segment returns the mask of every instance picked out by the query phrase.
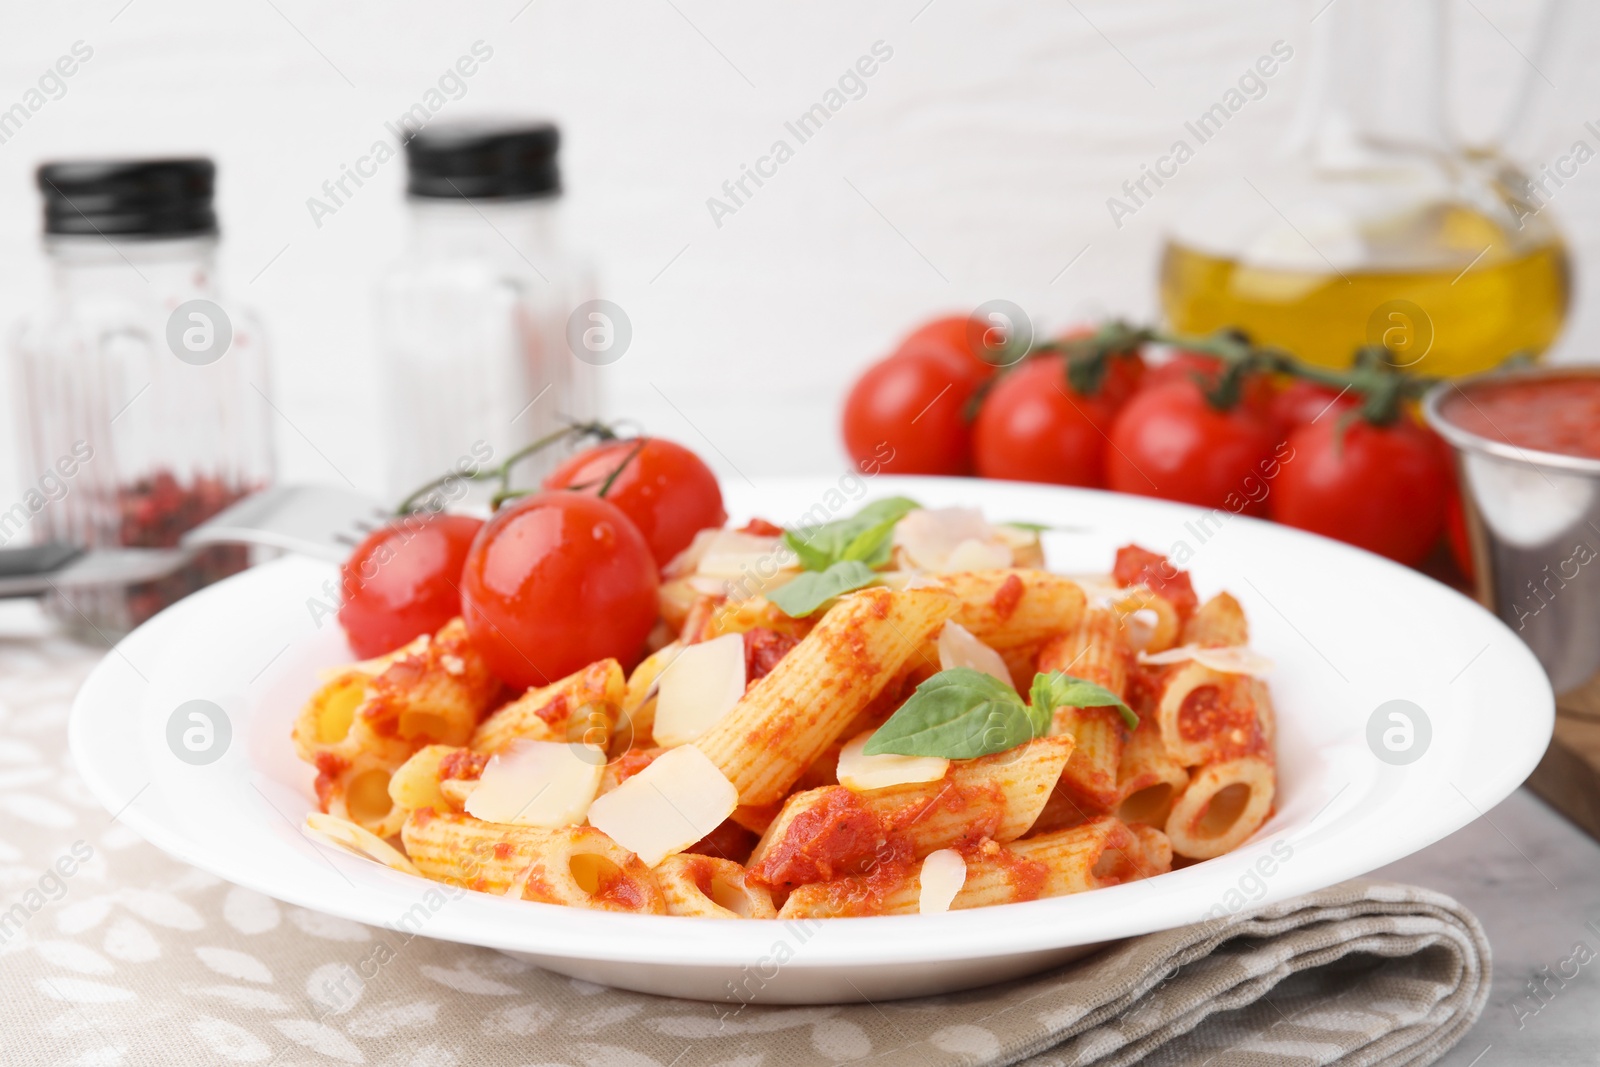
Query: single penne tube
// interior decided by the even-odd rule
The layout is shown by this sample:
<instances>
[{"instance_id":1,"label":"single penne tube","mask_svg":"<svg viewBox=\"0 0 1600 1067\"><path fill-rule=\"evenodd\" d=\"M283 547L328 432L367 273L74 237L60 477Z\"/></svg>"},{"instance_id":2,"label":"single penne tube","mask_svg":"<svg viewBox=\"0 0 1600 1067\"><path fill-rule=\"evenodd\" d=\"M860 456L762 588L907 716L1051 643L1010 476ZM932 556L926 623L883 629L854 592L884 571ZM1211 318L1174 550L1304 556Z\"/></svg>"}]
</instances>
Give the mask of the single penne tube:
<instances>
[{"instance_id":1,"label":"single penne tube","mask_svg":"<svg viewBox=\"0 0 1600 1067\"><path fill-rule=\"evenodd\" d=\"M897 591L874 587L843 597L798 645L789 651L769 674L755 682L727 715L695 743L737 788L742 806L762 806L779 802L811 763L898 674L908 658L959 607L955 598L941 588L929 587Z\"/></svg>"},{"instance_id":2,"label":"single penne tube","mask_svg":"<svg viewBox=\"0 0 1600 1067\"><path fill-rule=\"evenodd\" d=\"M410 758L409 746L394 739L379 742L347 759L324 752L317 760L318 775L314 786L322 812L353 823L381 839L397 833L407 811L397 806L390 795L389 787L392 777Z\"/></svg>"},{"instance_id":3,"label":"single penne tube","mask_svg":"<svg viewBox=\"0 0 1600 1067\"><path fill-rule=\"evenodd\" d=\"M1035 649L1050 637L1077 626L1086 607L1082 588L1066 577L1037 569L1001 569L940 574L937 580L962 601L953 619L985 644L1005 656L1008 651L1022 648Z\"/></svg>"},{"instance_id":4,"label":"single penne tube","mask_svg":"<svg viewBox=\"0 0 1600 1067\"><path fill-rule=\"evenodd\" d=\"M1257 701L1266 697L1266 686L1250 676L1219 672L1191 660L1164 670L1158 679L1155 718L1168 755L1186 768L1228 757L1270 750L1270 741L1263 735L1262 712ZM1271 723L1270 708L1267 704L1267 723Z\"/></svg>"},{"instance_id":5,"label":"single penne tube","mask_svg":"<svg viewBox=\"0 0 1600 1067\"><path fill-rule=\"evenodd\" d=\"M452 805L440 790L441 780L444 776L441 766L444 760L452 754L469 751L455 746L431 745L418 750L392 774L387 787L391 799L395 806L407 812L429 807L442 811L451 809Z\"/></svg>"},{"instance_id":6,"label":"single penne tube","mask_svg":"<svg viewBox=\"0 0 1600 1067\"><path fill-rule=\"evenodd\" d=\"M607 745L626 696L626 683L620 666L615 659L603 659L547 686L533 688L495 711L470 736L470 747L479 752L494 753L518 739Z\"/></svg>"},{"instance_id":7,"label":"single penne tube","mask_svg":"<svg viewBox=\"0 0 1600 1067\"><path fill-rule=\"evenodd\" d=\"M1182 618L1176 607L1166 598L1143 586L1134 586L1126 589L1116 596L1111 606L1120 619L1126 643L1133 650L1154 653L1170 648L1178 643L1182 628Z\"/></svg>"},{"instance_id":8,"label":"single penne tube","mask_svg":"<svg viewBox=\"0 0 1600 1067\"><path fill-rule=\"evenodd\" d=\"M481 892L516 896L526 900L600 910L664 915L665 901L651 873L636 857L593 826L545 829L488 823L464 815L442 814L425 808L408 815L400 832L410 861L429 878Z\"/></svg>"},{"instance_id":9,"label":"single penne tube","mask_svg":"<svg viewBox=\"0 0 1600 1067\"><path fill-rule=\"evenodd\" d=\"M1230 594L1223 592L1214 596L1201 605L1182 627L1181 644L1207 646L1243 646L1249 643L1248 624L1242 606Z\"/></svg>"},{"instance_id":10,"label":"single penne tube","mask_svg":"<svg viewBox=\"0 0 1600 1067\"><path fill-rule=\"evenodd\" d=\"M1084 825L1005 845L991 844L963 852L967 869L966 879L949 906L953 911L1071 894L1137 880L1148 867L1144 843L1129 828L1112 817L1101 817ZM780 919L833 917L917 913L921 897L920 866L913 863L860 876L804 885L791 892L779 912Z\"/></svg>"},{"instance_id":11,"label":"single penne tube","mask_svg":"<svg viewBox=\"0 0 1600 1067\"><path fill-rule=\"evenodd\" d=\"M1012 750L975 759L954 761L942 780L859 791L833 785L792 795L752 852L748 865L758 882L783 889L853 873L893 856L923 857L939 849L972 847L986 839L1004 843L1022 836L1034 824L1072 752L1074 743L1070 737L1040 738Z\"/></svg>"},{"instance_id":12,"label":"single penne tube","mask_svg":"<svg viewBox=\"0 0 1600 1067\"><path fill-rule=\"evenodd\" d=\"M1086 708L1064 707L1056 710L1051 727L1051 735L1071 737L1077 742L1072 757L1063 772L1060 787L1084 811L1096 814L1110 813L1119 800L1117 775L1124 746L1125 727L1118 711L1113 708Z\"/></svg>"},{"instance_id":13,"label":"single penne tube","mask_svg":"<svg viewBox=\"0 0 1600 1067\"><path fill-rule=\"evenodd\" d=\"M1140 824L1128 826L1140 846L1140 855L1136 857L1139 877L1146 878L1169 872L1172 868L1174 854L1170 840L1162 830L1152 826Z\"/></svg>"},{"instance_id":14,"label":"single penne tube","mask_svg":"<svg viewBox=\"0 0 1600 1067\"><path fill-rule=\"evenodd\" d=\"M1274 765L1267 759L1259 756L1246 756L1205 765L1194 774L1187 788L1174 805L1164 829L1174 852L1189 859L1209 859L1223 854L1239 846L1262 825L1270 812L1275 797L1276 777Z\"/></svg>"},{"instance_id":15,"label":"single penne tube","mask_svg":"<svg viewBox=\"0 0 1600 1067\"><path fill-rule=\"evenodd\" d=\"M1144 715L1137 728L1126 737L1117 773L1117 799L1115 813L1119 819L1131 825L1140 824L1156 827L1164 826L1173 804L1188 784L1189 774L1168 752L1154 716Z\"/></svg>"},{"instance_id":16,"label":"single penne tube","mask_svg":"<svg viewBox=\"0 0 1600 1067\"><path fill-rule=\"evenodd\" d=\"M465 744L479 720L500 695L502 686L470 642L464 623L459 617L446 624L421 651L397 659L371 680L366 700L356 714L357 724L381 736L394 736L418 745L430 743Z\"/></svg>"},{"instance_id":17,"label":"single penne tube","mask_svg":"<svg viewBox=\"0 0 1600 1067\"><path fill-rule=\"evenodd\" d=\"M1060 786L1085 812L1098 814L1111 812L1119 800L1117 777L1127 731L1119 712L1114 708L1061 707L1055 711L1050 733L1075 737L1077 745L1063 773ZM1086 611L1078 625L1047 642L1037 658L1037 670L1043 673L1059 672L1090 681L1125 699L1127 691L1129 657L1117 615L1101 608Z\"/></svg>"},{"instance_id":18,"label":"single penne tube","mask_svg":"<svg viewBox=\"0 0 1600 1067\"><path fill-rule=\"evenodd\" d=\"M668 915L720 918L775 918L777 913L769 892L764 888L747 881L744 867L730 860L695 854L679 854L665 858L653 873L662 893Z\"/></svg>"}]
</instances>

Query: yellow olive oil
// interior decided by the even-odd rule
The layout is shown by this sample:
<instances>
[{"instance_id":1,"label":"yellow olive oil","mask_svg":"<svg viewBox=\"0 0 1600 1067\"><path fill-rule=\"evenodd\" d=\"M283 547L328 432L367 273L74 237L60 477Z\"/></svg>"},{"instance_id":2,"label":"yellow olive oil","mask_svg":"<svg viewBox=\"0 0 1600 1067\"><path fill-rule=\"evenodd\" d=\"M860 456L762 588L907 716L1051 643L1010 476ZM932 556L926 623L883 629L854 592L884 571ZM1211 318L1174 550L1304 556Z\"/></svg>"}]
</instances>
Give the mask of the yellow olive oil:
<instances>
[{"instance_id":1,"label":"yellow olive oil","mask_svg":"<svg viewBox=\"0 0 1600 1067\"><path fill-rule=\"evenodd\" d=\"M1311 363L1332 367L1348 366L1358 346L1380 343L1391 350L1391 362L1422 374L1456 376L1487 370L1520 351L1537 357L1554 341L1566 316L1571 274L1566 250L1559 240L1520 250L1491 238L1475 256L1470 247L1432 258L1425 267L1309 270L1259 266L1171 242L1166 248L1161 269L1161 295L1167 323L1177 332L1201 334L1236 326L1258 343L1277 346Z\"/></svg>"}]
</instances>

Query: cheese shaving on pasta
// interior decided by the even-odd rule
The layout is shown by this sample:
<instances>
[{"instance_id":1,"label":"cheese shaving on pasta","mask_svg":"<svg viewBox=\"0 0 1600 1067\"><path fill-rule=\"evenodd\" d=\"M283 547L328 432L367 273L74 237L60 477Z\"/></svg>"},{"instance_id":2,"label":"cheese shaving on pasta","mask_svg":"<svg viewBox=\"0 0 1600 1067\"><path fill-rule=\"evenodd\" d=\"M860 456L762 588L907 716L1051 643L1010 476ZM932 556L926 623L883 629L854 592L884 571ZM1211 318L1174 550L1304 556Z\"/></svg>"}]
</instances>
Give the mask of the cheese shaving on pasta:
<instances>
[{"instance_id":1,"label":"cheese shaving on pasta","mask_svg":"<svg viewBox=\"0 0 1600 1067\"><path fill-rule=\"evenodd\" d=\"M1140 664L1148 666L1166 666L1191 660L1220 673L1247 675L1261 677L1269 673L1274 668L1271 660L1243 646L1208 647L1184 644L1158 653L1139 652L1138 659Z\"/></svg>"},{"instance_id":2,"label":"cheese shaving on pasta","mask_svg":"<svg viewBox=\"0 0 1600 1067\"><path fill-rule=\"evenodd\" d=\"M351 822L328 814L314 812L307 815L301 831L312 840L382 864L400 872L421 877L421 873L405 855L374 834Z\"/></svg>"}]
</instances>

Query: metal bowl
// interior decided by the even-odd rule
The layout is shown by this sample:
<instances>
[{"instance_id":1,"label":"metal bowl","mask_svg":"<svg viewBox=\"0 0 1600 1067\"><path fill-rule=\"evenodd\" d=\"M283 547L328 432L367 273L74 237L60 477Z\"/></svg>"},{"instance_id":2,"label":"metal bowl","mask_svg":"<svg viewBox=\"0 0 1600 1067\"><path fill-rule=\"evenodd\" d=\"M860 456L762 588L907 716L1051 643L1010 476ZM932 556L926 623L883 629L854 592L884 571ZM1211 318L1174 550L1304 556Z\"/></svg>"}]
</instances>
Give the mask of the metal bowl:
<instances>
[{"instance_id":1,"label":"metal bowl","mask_svg":"<svg viewBox=\"0 0 1600 1067\"><path fill-rule=\"evenodd\" d=\"M1600 366L1552 366L1498 372L1438 383L1422 400L1426 421L1454 447L1479 600L1517 632L1541 661L1557 693L1574 691L1600 674L1600 562L1600 460L1533 450L1477 435L1447 420L1444 410L1458 394L1469 404L1471 390L1480 384L1579 377L1600 378Z\"/></svg>"}]
</instances>

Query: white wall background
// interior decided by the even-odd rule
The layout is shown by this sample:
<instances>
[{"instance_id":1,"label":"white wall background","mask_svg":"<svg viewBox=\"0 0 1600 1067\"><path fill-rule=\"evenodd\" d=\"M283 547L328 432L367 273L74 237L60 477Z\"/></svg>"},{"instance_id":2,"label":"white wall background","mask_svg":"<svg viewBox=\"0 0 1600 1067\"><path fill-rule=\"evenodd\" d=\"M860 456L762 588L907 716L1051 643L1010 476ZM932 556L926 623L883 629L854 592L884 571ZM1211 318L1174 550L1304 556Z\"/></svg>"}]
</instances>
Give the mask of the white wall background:
<instances>
[{"instance_id":1,"label":"white wall background","mask_svg":"<svg viewBox=\"0 0 1600 1067\"><path fill-rule=\"evenodd\" d=\"M14 101L77 39L94 47L94 58L0 152L0 322L17 321L45 292L32 168L43 158L202 151L219 160L226 290L259 310L274 338L280 472L290 479L338 480L319 453L359 483L378 482L371 286L403 242L402 161L390 163L343 209L316 228L305 203L479 39L495 51L447 114L547 114L563 124L569 230L601 265L608 292L634 320L634 348L604 373L609 408L750 474L829 469L844 463L836 432L837 405L853 373L922 316L1005 296L1050 326L1102 311L1150 317L1162 228L1206 182L1239 180L1277 144L1309 65L1310 18L1326 0L986 0L828 0L760 5L721 0L488 0L476 3L157 0L10 3L0 17L0 101ZM1456 109L1467 135L1482 136L1526 62L1537 6L1525 0L1454 0ZM1146 209L1117 231L1104 202L1281 37L1298 56ZM894 49L862 99L850 103L733 217L716 227L704 203L880 39ZM1552 134L1533 142L1544 160L1600 116L1600 75L1566 66L1538 88ZM1600 252L1600 166L1572 181L1555 206L1582 268ZM1560 354L1586 358L1599 331L1592 280L1580 270L1577 306ZM21 484L14 444L0 438L0 499L13 500ZM1588 49L1600 17L1591 7L1568 42Z\"/></svg>"}]
</instances>

